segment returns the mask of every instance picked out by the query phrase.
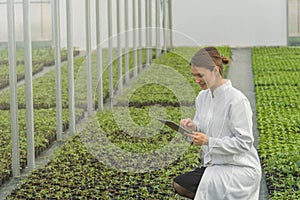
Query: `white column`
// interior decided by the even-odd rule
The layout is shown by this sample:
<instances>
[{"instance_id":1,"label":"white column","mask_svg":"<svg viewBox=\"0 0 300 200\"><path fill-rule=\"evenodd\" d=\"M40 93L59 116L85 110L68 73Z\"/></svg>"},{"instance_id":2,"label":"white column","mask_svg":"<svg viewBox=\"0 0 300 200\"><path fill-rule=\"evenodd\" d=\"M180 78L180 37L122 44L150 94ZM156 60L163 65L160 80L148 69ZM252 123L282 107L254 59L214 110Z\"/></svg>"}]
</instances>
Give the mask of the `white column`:
<instances>
[{"instance_id":1,"label":"white column","mask_svg":"<svg viewBox=\"0 0 300 200\"><path fill-rule=\"evenodd\" d=\"M150 27L149 20L150 22L149 17L149 2L152 0L146 0L145 3L145 30L146 46L146 66L148 67L150 63Z\"/></svg>"},{"instance_id":2,"label":"white column","mask_svg":"<svg viewBox=\"0 0 300 200\"><path fill-rule=\"evenodd\" d=\"M149 62L152 63L152 0L149 0L148 6L148 10L149 14L148 12L149 20L148 24L149 34L148 32L149 36L149 48L148 46L149 50Z\"/></svg>"},{"instance_id":3,"label":"white column","mask_svg":"<svg viewBox=\"0 0 300 200\"><path fill-rule=\"evenodd\" d=\"M8 0L7 3L8 37L8 43L9 65L9 76L10 98L10 106L11 126L11 130L12 152L12 168L13 176L15 177L19 177L20 173L19 144L18 121L18 115L17 92L17 84L16 61L16 48L15 33L14 6L14 0Z\"/></svg>"},{"instance_id":4,"label":"white column","mask_svg":"<svg viewBox=\"0 0 300 200\"><path fill-rule=\"evenodd\" d=\"M136 28L137 30L136 25L136 0L132 0L132 18L133 22L132 20L133 26L132 24L133 36L133 55L134 71L134 77L136 77L138 73L137 55L137 35Z\"/></svg>"},{"instance_id":5,"label":"white column","mask_svg":"<svg viewBox=\"0 0 300 200\"><path fill-rule=\"evenodd\" d=\"M88 115L92 115L93 111L93 107L92 82L92 73L91 54L91 28L90 9L90 0L86 0L85 3L85 12L86 38L86 65L87 83L87 109Z\"/></svg>"},{"instance_id":6,"label":"white column","mask_svg":"<svg viewBox=\"0 0 300 200\"><path fill-rule=\"evenodd\" d=\"M123 87L122 70L122 46L121 39L122 41L121 34L121 3L120 1L122 0L116 0L117 10L117 38L118 56L118 90L121 91L122 91Z\"/></svg>"},{"instance_id":7,"label":"white column","mask_svg":"<svg viewBox=\"0 0 300 200\"><path fill-rule=\"evenodd\" d=\"M128 4L128 0L125 0L124 3L125 3L124 7L125 13L124 11L125 17L125 72L126 70L125 77L125 82L128 83L129 81L130 76L129 65L129 54L130 56L129 47L129 21Z\"/></svg>"},{"instance_id":8,"label":"white column","mask_svg":"<svg viewBox=\"0 0 300 200\"><path fill-rule=\"evenodd\" d=\"M142 69L143 60L142 50L143 46L142 29L142 1L140 0L138 0L138 29L139 51L139 56L138 60L139 70L141 73Z\"/></svg>"},{"instance_id":9,"label":"white column","mask_svg":"<svg viewBox=\"0 0 300 200\"><path fill-rule=\"evenodd\" d=\"M76 124L75 119L75 105L74 78L74 71L73 44L73 23L72 16L73 18L72 9L72 0L67 0L66 3L66 9L67 29L67 40L68 60L68 88L69 108L69 130L72 134L75 133L75 128Z\"/></svg>"},{"instance_id":10,"label":"white column","mask_svg":"<svg viewBox=\"0 0 300 200\"><path fill-rule=\"evenodd\" d=\"M162 0L156 0L156 58L159 58L160 56L161 51L160 36L161 27L160 18L160 13L161 5L160 7L161 1Z\"/></svg>"},{"instance_id":11,"label":"white column","mask_svg":"<svg viewBox=\"0 0 300 200\"><path fill-rule=\"evenodd\" d=\"M165 53L167 52L168 38L168 27L167 22L168 24L167 15L168 17L167 12L167 0L163 0L163 29L164 41L164 45L163 49Z\"/></svg>"},{"instance_id":12,"label":"white column","mask_svg":"<svg viewBox=\"0 0 300 200\"><path fill-rule=\"evenodd\" d=\"M103 109L103 70L102 55L101 36L101 27L100 8L100 0L96 0L96 31L97 49L97 60L98 78L98 109L102 111Z\"/></svg>"},{"instance_id":13,"label":"white column","mask_svg":"<svg viewBox=\"0 0 300 200\"><path fill-rule=\"evenodd\" d=\"M168 25L169 36L168 41L169 39L169 49L172 49L173 47L173 26L172 19L173 21L172 14L172 0L168 0L168 20L169 24L168 22L169 27Z\"/></svg>"},{"instance_id":14,"label":"white column","mask_svg":"<svg viewBox=\"0 0 300 200\"><path fill-rule=\"evenodd\" d=\"M62 88L61 77L61 56L60 49L61 51L60 40L60 17L59 4L60 2L61 1L58 0L54 1L54 34L55 54L55 59L56 79L56 103L57 131L57 140L61 140L62 138L62 131L63 133L62 126L62 103L61 101L62 97L61 86Z\"/></svg>"},{"instance_id":15,"label":"white column","mask_svg":"<svg viewBox=\"0 0 300 200\"><path fill-rule=\"evenodd\" d=\"M110 100L109 105L111 109L112 107L112 100L114 95L113 90L114 92L113 79L113 75L112 58L113 41L112 34L112 0L107 0L108 12L108 61L109 79L109 96Z\"/></svg>"},{"instance_id":16,"label":"white column","mask_svg":"<svg viewBox=\"0 0 300 200\"><path fill-rule=\"evenodd\" d=\"M31 170L36 167L35 166L35 156L34 133L34 118L33 101L32 78L32 50L31 41L30 10L30 0L24 0L23 3L23 24L24 30L23 28L24 34L24 54L25 76L26 98L26 125L27 147L27 165L29 170Z\"/></svg>"}]
</instances>

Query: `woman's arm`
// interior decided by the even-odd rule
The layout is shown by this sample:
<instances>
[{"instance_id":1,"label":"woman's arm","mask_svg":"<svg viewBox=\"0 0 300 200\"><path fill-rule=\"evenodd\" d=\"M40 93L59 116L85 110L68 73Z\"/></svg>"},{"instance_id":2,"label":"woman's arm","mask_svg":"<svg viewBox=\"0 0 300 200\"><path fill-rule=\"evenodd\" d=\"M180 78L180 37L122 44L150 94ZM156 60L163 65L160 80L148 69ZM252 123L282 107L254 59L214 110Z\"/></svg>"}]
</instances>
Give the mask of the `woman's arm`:
<instances>
[{"instance_id":1,"label":"woman's arm","mask_svg":"<svg viewBox=\"0 0 300 200\"><path fill-rule=\"evenodd\" d=\"M252 133L252 113L250 105L246 98L241 98L232 104L229 110L229 118L232 136L227 136L219 138L213 137L209 137L203 133L199 132L194 132L194 144L199 145L208 145L210 153L217 154L222 154L224 155L240 153L248 151L252 148L254 139Z\"/></svg>"}]
</instances>

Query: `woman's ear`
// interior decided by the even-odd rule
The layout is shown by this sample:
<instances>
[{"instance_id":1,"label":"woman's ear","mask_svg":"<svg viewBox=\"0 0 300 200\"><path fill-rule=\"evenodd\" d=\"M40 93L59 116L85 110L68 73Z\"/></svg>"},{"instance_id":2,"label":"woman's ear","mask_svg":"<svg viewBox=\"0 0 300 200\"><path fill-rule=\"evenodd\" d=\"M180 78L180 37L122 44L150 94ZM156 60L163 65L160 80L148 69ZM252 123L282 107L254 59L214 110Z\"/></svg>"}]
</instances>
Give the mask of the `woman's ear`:
<instances>
[{"instance_id":1,"label":"woman's ear","mask_svg":"<svg viewBox=\"0 0 300 200\"><path fill-rule=\"evenodd\" d=\"M218 66L215 66L214 69L215 72L218 72L219 68L218 70Z\"/></svg>"}]
</instances>

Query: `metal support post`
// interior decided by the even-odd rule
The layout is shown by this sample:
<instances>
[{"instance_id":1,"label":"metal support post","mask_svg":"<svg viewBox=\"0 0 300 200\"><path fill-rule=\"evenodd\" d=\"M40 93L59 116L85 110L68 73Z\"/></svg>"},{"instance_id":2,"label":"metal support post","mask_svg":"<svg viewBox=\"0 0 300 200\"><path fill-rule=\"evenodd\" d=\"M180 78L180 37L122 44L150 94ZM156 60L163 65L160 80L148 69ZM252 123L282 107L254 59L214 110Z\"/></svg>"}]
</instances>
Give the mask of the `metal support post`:
<instances>
[{"instance_id":1,"label":"metal support post","mask_svg":"<svg viewBox=\"0 0 300 200\"><path fill-rule=\"evenodd\" d=\"M13 176L15 177L19 177L20 175L20 157L19 144L18 121L18 114L17 91L17 84L16 61L16 50L15 31L15 27L14 22L15 24L14 13L14 0L9 0L11 1L7 1L7 5L8 33L8 43L9 65L9 76L10 98L10 108L11 126L11 130L12 152L12 168Z\"/></svg>"},{"instance_id":2,"label":"metal support post","mask_svg":"<svg viewBox=\"0 0 300 200\"><path fill-rule=\"evenodd\" d=\"M149 20L148 24L149 34L148 32L149 36L149 47L148 45L149 51L148 49L149 53L149 62L152 63L152 0L149 0L148 7L149 10L148 13L149 11L148 15L149 17L148 22Z\"/></svg>"},{"instance_id":3,"label":"metal support post","mask_svg":"<svg viewBox=\"0 0 300 200\"><path fill-rule=\"evenodd\" d=\"M149 18L149 2L152 0L146 0L145 3L145 29L146 35L145 33L146 43L146 66L148 67L150 63L150 45L149 40L150 42L150 37L149 33L150 35Z\"/></svg>"},{"instance_id":4,"label":"metal support post","mask_svg":"<svg viewBox=\"0 0 300 200\"><path fill-rule=\"evenodd\" d=\"M109 79L109 88L110 108L112 108L112 100L114 95L113 90L114 92L113 79L113 74L112 57L113 42L112 33L112 2L111 0L107 0L108 12L108 61Z\"/></svg>"},{"instance_id":5,"label":"metal support post","mask_svg":"<svg viewBox=\"0 0 300 200\"><path fill-rule=\"evenodd\" d=\"M132 20L133 26L132 24L133 36L133 57L134 73L134 77L136 77L138 73L137 58L137 50L136 46L137 46L136 29L137 29L136 26L136 0L132 0L132 18L133 22Z\"/></svg>"},{"instance_id":6,"label":"metal support post","mask_svg":"<svg viewBox=\"0 0 300 200\"><path fill-rule=\"evenodd\" d=\"M25 76L26 98L26 126L27 148L27 165L29 170L31 170L35 168L35 156L34 133L34 118L33 101L32 78L32 51L31 40L30 11L30 1L28 0L24 0L23 3L23 13L24 35L24 54Z\"/></svg>"},{"instance_id":7,"label":"metal support post","mask_svg":"<svg viewBox=\"0 0 300 200\"><path fill-rule=\"evenodd\" d=\"M160 2L162 0L156 0L156 58L159 58L160 56L161 51L160 36L161 27L160 18L160 12L161 14L160 9L161 9Z\"/></svg>"},{"instance_id":8,"label":"metal support post","mask_svg":"<svg viewBox=\"0 0 300 200\"><path fill-rule=\"evenodd\" d=\"M128 0L126 0L124 1L125 5L124 4L125 13L124 11L125 17L125 72L125 82L128 83L129 81L130 76L129 65L129 54L130 56L129 47L129 21L128 4Z\"/></svg>"},{"instance_id":9,"label":"metal support post","mask_svg":"<svg viewBox=\"0 0 300 200\"><path fill-rule=\"evenodd\" d=\"M173 47L173 26L172 19L173 21L172 14L172 0L168 0L168 23L169 39L168 38L169 42L169 49L172 49Z\"/></svg>"},{"instance_id":10,"label":"metal support post","mask_svg":"<svg viewBox=\"0 0 300 200\"><path fill-rule=\"evenodd\" d=\"M142 50L143 46L141 45L143 45L142 30L142 1L140 0L138 0L138 30L139 46L139 57L138 61L139 69L140 73L142 70L143 59Z\"/></svg>"},{"instance_id":11,"label":"metal support post","mask_svg":"<svg viewBox=\"0 0 300 200\"><path fill-rule=\"evenodd\" d=\"M100 0L96 0L96 31L97 49L97 60L98 78L98 109L102 111L103 109L103 72L102 55L101 36L101 31L100 26L101 22L100 15Z\"/></svg>"},{"instance_id":12,"label":"metal support post","mask_svg":"<svg viewBox=\"0 0 300 200\"><path fill-rule=\"evenodd\" d=\"M167 12L167 0L163 0L163 29L164 41L164 45L163 49L165 53L167 52L168 38L168 34L167 15L168 17Z\"/></svg>"},{"instance_id":13,"label":"metal support post","mask_svg":"<svg viewBox=\"0 0 300 200\"><path fill-rule=\"evenodd\" d=\"M51 2L51 25L52 29L51 30L51 44L53 48L55 45L55 37L54 39L55 35L55 29L54 31L55 21L54 23L55 19L55 1L51 1L50 4Z\"/></svg>"},{"instance_id":14,"label":"metal support post","mask_svg":"<svg viewBox=\"0 0 300 200\"><path fill-rule=\"evenodd\" d=\"M66 3L66 9L67 29L67 40L68 60L68 88L69 108L69 130L73 135L75 132L75 128L76 124L75 119L75 105L74 78L74 62L73 53L74 55L73 48L73 23L72 16L73 18L72 9L72 0L67 0Z\"/></svg>"},{"instance_id":15,"label":"metal support post","mask_svg":"<svg viewBox=\"0 0 300 200\"><path fill-rule=\"evenodd\" d=\"M121 39L122 41L121 34L121 7L120 2L122 0L116 0L117 6L117 38L118 56L118 89L120 91L122 91L123 87L122 69L122 46Z\"/></svg>"},{"instance_id":16,"label":"metal support post","mask_svg":"<svg viewBox=\"0 0 300 200\"><path fill-rule=\"evenodd\" d=\"M61 85L62 87L61 78L61 55L60 48L61 50L60 43L60 16L59 5L60 1L56 0L54 3L54 14L55 12L54 21L54 36L55 42L54 40L55 46L55 59L56 79L56 106L57 126L57 140L61 140L62 138L62 131L63 133L62 124L62 104L61 100L62 98Z\"/></svg>"},{"instance_id":17,"label":"metal support post","mask_svg":"<svg viewBox=\"0 0 300 200\"><path fill-rule=\"evenodd\" d=\"M85 16L86 34L86 65L87 83L87 109L88 115L92 115L93 111L92 84L92 73L91 54L91 28L90 9L90 1L88 0L86 1L85 2Z\"/></svg>"}]
</instances>

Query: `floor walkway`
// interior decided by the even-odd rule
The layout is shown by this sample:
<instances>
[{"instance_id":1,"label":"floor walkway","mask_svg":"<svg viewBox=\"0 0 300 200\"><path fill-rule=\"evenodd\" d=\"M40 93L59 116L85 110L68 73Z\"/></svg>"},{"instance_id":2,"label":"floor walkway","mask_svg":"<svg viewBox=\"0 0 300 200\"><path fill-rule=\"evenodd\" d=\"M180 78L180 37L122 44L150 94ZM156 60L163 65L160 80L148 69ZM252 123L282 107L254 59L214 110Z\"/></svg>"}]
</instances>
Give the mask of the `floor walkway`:
<instances>
[{"instance_id":1,"label":"floor walkway","mask_svg":"<svg viewBox=\"0 0 300 200\"><path fill-rule=\"evenodd\" d=\"M245 94L249 100L252 108L253 114L253 132L255 140L255 141L254 145L257 146L258 142L258 133L256 119L256 109L255 90L253 78L252 63L251 48L233 48L232 51L232 63L229 68L227 76L232 82L233 86ZM260 192L260 200L264 200L267 199L267 190L264 177L262 177Z\"/></svg>"}]
</instances>

